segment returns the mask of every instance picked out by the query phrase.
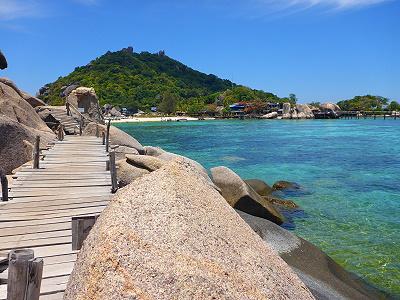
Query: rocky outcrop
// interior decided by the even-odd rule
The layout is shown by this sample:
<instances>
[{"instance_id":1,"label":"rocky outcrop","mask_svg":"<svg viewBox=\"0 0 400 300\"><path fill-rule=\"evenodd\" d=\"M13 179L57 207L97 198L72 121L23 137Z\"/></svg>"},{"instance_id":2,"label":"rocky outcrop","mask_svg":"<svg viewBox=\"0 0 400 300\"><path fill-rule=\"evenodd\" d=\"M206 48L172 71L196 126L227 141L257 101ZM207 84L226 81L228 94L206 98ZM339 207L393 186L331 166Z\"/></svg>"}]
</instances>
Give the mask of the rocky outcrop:
<instances>
[{"instance_id":1,"label":"rocky outcrop","mask_svg":"<svg viewBox=\"0 0 400 300\"><path fill-rule=\"evenodd\" d=\"M138 141L128 134L114 126L110 126L110 144L115 145L124 146L136 149L140 154L144 154L144 149L142 145ZM100 124L96 125L96 123L92 122L85 127L83 131L83 135L87 135L94 136L96 135L96 126L98 126L100 137L102 132L106 133L106 125L102 125Z\"/></svg>"},{"instance_id":2,"label":"rocky outcrop","mask_svg":"<svg viewBox=\"0 0 400 300\"><path fill-rule=\"evenodd\" d=\"M61 97L65 97L69 96L69 95L71 92L79 87L79 84L75 83L73 84L71 84L67 86L63 86L61 89L60 97L61 95Z\"/></svg>"},{"instance_id":3,"label":"rocky outcrop","mask_svg":"<svg viewBox=\"0 0 400 300\"><path fill-rule=\"evenodd\" d=\"M320 105L320 109L323 110L330 110L336 112L341 110L341 109L338 105L334 103L331 103L327 102L329 103L324 103Z\"/></svg>"},{"instance_id":4,"label":"rocky outcrop","mask_svg":"<svg viewBox=\"0 0 400 300\"><path fill-rule=\"evenodd\" d=\"M271 187L265 182L261 180L257 179L247 179L245 180L244 180L250 187L260 195L263 196L267 196L271 194L271 193L275 190Z\"/></svg>"},{"instance_id":5,"label":"rocky outcrop","mask_svg":"<svg viewBox=\"0 0 400 300\"><path fill-rule=\"evenodd\" d=\"M0 117L1 121L0 130L0 164L8 174L14 169L28 161L31 160L33 144L37 135L41 137L41 146L44 147L47 143L56 138L53 133L42 120L35 110L24 98L25 94L18 89L12 81L4 78L0 78Z\"/></svg>"},{"instance_id":6,"label":"rocky outcrop","mask_svg":"<svg viewBox=\"0 0 400 300\"><path fill-rule=\"evenodd\" d=\"M276 112L273 112L266 114L260 117L263 119L276 119L278 117L278 113Z\"/></svg>"},{"instance_id":7,"label":"rocky outcrop","mask_svg":"<svg viewBox=\"0 0 400 300\"><path fill-rule=\"evenodd\" d=\"M298 113L297 116L300 119L313 119L314 117L314 115L312 109L306 104L296 104L296 108Z\"/></svg>"},{"instance_id":8,"label":"rocky outcrop","mask_svg":"<svg viewBox=\"0 0 400 300\"><path fill-rule=\"evenodd\" d=\"M385 299L386 297L383 293L373 288L355 275L346 271L322 251L312 244L298 237L281 227L267 220L263 219L238 211L237 212L255 232L271 247L279 254L307 286L316 298L325 300L336 299Z\"/></svg>"},{"instance_id":9,"label":"rocky outcrop","mask_svg":"<svg viewBox=\"0 0 400 300\"><path fill-rule=\"evenodd\" d=\"M144 169L136 167L128 163L126 159L121 159L121 160L116 161L118 186L121 188L129 184L142 176L150 173L150 172Z\"/></svg>"},{"instance_id":10,"label":"rocky outcrop","mask_svg":"<svg viewBox=\"0 0 400 300\"><path fill-rule=\"evenodd\" d=\"M4 115L0 114L0 165L7 174L11 174L12 170L29 161L32 159L33 146L37 135L41 136L41 146L42 148L46 146L48 142L52 141L56 137L51 133L39 130L25 125Z\"/></svg>"},{"instance_id":11,"label":"rocky outcrop","mask_svg":"<svg viewBox=\"0 0 400 300\"><path fill-rule=\"evenodd\" d=\"M263 196L263 198L273 205L291 209L296 209L300 207L294 202L294 201L286 199L282 199L278 197L270 195L266 195L268 196Z\"/></svg>"},{"instance_id":12,"label":"rocky outcrop","mask_svg":"<svg viewBox=\"0 0 400 300\"><path fill-rule=\"evenodd\" d=\"M291 104L289 103L285 103L283 104L282 117L284 119L290 119L291 117Z\"/></svg>"},{"instance_id":13,"label":"rocky outcrop","mask_svg":"<svg viewBox=\"0 0 400 300\"><path fill-rule=\"evenodd\" d=\"M273 189L276 190L284 190L286 189L297 190L301 188L300 185L294 182L284 181L278 181L273 184Z\"/></svg>"},{"instance_id":14,"label":"rocky outcrop","mask_svg":"<svg viewBox=\"0 0 400 300\"><path fill-rule=\"evenodd\" d=\"M8 66L7 60L6 59L3 53L0 50L0 69L2 69L2 70L7 68Z\"/></svg>"},{"instance_id":15,"label":"rocky outcrop","mask_svg":"<svg viewBox=\"0 0 400 300\"><path fill-rule=\"evenodd\" d=\"M166 152L162 149L158 147L149 146L145 146L144 148L145 150L145 154L147 155L154 156L158 156Z\"/></svg>"},{"instance_id":16,"label":"rocky outcrop","mask_svg":"<svg viewBox=\"0 0 400 300\"><path fill-rule=\"evenodd\" d=\"M134 148L128 147L126 146L112 145L112 147L111 147L115 153L116 157L116 161L117 160L125 159L127 154L134 155L139 155L139 152Z\"/></svg>"},{"instance_id":17,"label":"rocky outcrop","mask_svg":"<svg viewBox=\"0 0 400 300\"><path fill-rule=\"evenodd\" d=\"M224 167L217 167L211 169L212 180L216 186L220 188L222 195L231 206L235 208L253 215L268 219L278 224L282 224L284 221L284 217L267 201L258 194L238 176L238 175L228 168Z\"/></svg>"},{"instance_id":18,"label":"rocky outcrop","mask_svg":"<svg viewBox=\"0 0 400 300\"><path fill-rule=\"evenodd\" d=\"M86 115L93 121L100 123L104 123L104 120L97 96L93 88L83 87L78 87L69 93L69 94L65 100L76 108L82 108L84 112L82 114Z\"/></svg>"},{"instance_id":19,"label":"rocky outcrop","mask_svg":"<svg viewBox=\"0 0 400 300\"><path fill-rule=\"evenodd\" d=\"M313 299L312 295L290 268L275 252L254 233L226 202L190 164L181 161L168 163L160 169L138 179L132 184L119 191L98 219L85 242L79 254L65 292L64 299L253 299Z\"/></svg>"},{"instance_id":20,"label":"rocky outcrop","mask_svg":"<svg viewBox=\"0 0 400 300\"><path fill-rule=\"evenodd\" d=\"M126 159L128 163L136 167L145 169L151 172L152 172L162 167L165 163L166 162L156 157L144 155L128 155L130 154L126 155Z\"/></svg>"},{"instance_id":21,"label":"rocky outcrop","mask_svg":"<svg viewBox=\"0 0 400 300\"><path fill-rule=\"evenodd\" d=\"M33 108L35 108L41 106L45 106L46 104L45 102L38 98L32 96L23 92L22 91L23 97Z\"/></svg>"}]
</instances>

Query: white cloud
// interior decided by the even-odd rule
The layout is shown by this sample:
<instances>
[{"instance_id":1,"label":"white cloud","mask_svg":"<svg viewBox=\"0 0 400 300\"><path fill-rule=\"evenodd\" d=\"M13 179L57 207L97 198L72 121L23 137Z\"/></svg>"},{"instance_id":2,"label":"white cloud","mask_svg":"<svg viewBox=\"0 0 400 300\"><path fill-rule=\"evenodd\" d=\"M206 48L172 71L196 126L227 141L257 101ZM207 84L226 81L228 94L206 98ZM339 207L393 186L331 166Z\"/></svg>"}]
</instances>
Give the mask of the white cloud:
<instances>
[{"instance_id":1,"label":"white cloud","mask_svg":"<svg viewBox=\"0 0 400 300\"><path fill-rule=\"evenodd\" d=\"M323 7L327 7L337 9L344 9L357 8L368 6L385 2L392 1L390 0L256 0L259 2L274 8L284 9L295 8L309 8L318 6Z\"/></svg>"},{"instance_id":2,"label":"white cloud","mask_svg":"<svg viewBox=\"0 0 400 300\"><path fill-rule=\"evenodd\" d=\"M20 18L22 17L35 16L39 14L39 10L36 1L6 0L0 0L0 20L10 20Z\"/></svg>"}]
</instances>

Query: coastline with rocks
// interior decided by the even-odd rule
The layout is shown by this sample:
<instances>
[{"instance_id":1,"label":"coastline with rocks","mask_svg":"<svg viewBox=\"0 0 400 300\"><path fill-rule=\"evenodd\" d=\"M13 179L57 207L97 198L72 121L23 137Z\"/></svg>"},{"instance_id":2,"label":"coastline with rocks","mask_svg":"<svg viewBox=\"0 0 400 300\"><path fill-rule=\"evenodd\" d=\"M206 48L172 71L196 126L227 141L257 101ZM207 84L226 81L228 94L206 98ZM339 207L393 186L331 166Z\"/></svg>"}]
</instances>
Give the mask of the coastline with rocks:
<instances>
[{"instance_id":1,"label":"coastline with rocks","mask_svg":"<svg viewBox=\"0 0 400 300\"><path fill-rule=\"evenodd\" d=\"M143 146L134 137L111 125L110 132L110 146L116 154L119 190L94 226L79 255L66 290L65 299L96 298L120 299L133 297L144 298L154 296L161 298L241 298L258 299L267 298L306 299L369 299L386 298L387 295L370 286L366 282L345 270L315 246L279 226L287 221L281 210L299 208L295 202L275 196L274 191L300 188L297 184L284 181L277 182L272 186L258 179L243 180L232 170L222 166L207 170L196 161L152 146ZM1 153L1 165L7 174L31 159L30 155L34 137L39 134L46 145L56 138L49 126L57 117L49 118L55 112L21 92L10 80L0 79ZM103 122L94 90L79 87L71 93L76 105L80 102L88 106L88 118L97 122L86 122L81 135L93 136L106 131L106 126L98 123ZM9 153L15 154L10 159Z\"/></svg>"}]
</instances>

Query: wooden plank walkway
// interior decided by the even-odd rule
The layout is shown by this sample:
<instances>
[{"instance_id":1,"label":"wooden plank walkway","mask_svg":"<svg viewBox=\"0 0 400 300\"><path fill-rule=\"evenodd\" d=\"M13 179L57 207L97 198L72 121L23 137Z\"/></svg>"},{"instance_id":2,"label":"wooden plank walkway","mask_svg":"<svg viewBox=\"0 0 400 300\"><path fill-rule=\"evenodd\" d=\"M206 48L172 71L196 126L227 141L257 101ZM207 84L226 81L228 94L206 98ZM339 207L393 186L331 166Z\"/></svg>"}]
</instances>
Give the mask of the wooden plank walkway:
<instances>
[{"instance_id":1,"label":"wooden plank walkway","mask_svg":"<svg viewBox=\"0 0 400 300\"><path fill-rule=\"evenodd\" d=\"M43 277L41 291L41 299L62 299L64 291L75 262L77 251L72 251L71 216L99 214L107 205L111 197L111 179L110 172L106 170L106 163L108 156L100 138L75 136L65 136L64 141L56 142L54 146L43 153L45 158L40 161L40 169L34 170L30 165L24 165L16 175L11 187L9 202L0 202L0 260L7 257L9 251L13 249L26 248L34 249L35 257L42 257L44 261ZM7 286L5 281L8 275L6 271L0 274L0 300L7 299Z\"/></svg>"}]
</instances>

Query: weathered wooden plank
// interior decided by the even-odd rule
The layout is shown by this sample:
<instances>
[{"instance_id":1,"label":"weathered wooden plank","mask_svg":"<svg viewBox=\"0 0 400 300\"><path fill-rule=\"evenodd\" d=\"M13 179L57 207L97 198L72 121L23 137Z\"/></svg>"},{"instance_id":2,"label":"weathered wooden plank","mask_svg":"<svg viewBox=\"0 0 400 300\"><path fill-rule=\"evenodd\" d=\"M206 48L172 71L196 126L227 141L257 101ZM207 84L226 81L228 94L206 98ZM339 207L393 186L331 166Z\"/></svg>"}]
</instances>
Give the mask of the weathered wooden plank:
<instances>
[{"instance_id":1,"label":"weathered wooden plank","mask_svg":"<svg viewBox=\"0 0 400 300\"><path fill-rule=\"evenodd\" d=\"M99 202L80 204L80 203L63 207L57 206L54 208L44 208L37 210L32 210L28 208L26 209L10 210L0 211L0 217L1 219L4 215L7 219L7 216L13 217L22 216L20 217L29 216L41 216L48 215L57 214L62 212L75 211L79 209L83 209L97 207L103 207L108 205L109 201L103 201Z\"/></svg>"},{"instance_id":2,"label":"weathered wooden plank","mask_svg":"<svg viewBox=\"0 0 400 300\"><path fill-rule=\"evenodd\" d=\"M27 211L31 212L47 210L45 211L52 211L58 209L67 209L81 207L86 207L100 205L106 205L110 201L105 196L104 199L96 199L89 201L83 201L80 199L76 199L75 202L70 200L50 201L37 202L33 203L29 202L21 203L8 203L1 208L1 213L18 212L23 212Z\"/></svg>"},{"instance_id":3,"label":"weathered wooden plank","mask_svg":"<svg viewBox=\"0 0 400 300\"><path fill-rule=\"evenodd\" d=\"M82 202L85 202L91 199L111 199L111 194L107 193L103 193L103 191L99 192L101 193L87 195L81 194L83 195L65 195L61 194L57 195L42 196L34 197L22 197L11 199L13 200L9 202L10 204L23 203L29 202L29 203L55 200L53 201L62 200L70 200L76 202L77 199L82 199Z\"/></svg>"},{"instance_id":4,"label":"weathered wooden plank","mask_svg":"<svg viewBox=\"0 0 400 300\"><path fill-rule=\"evenodd\" d=\"M40 225L36 224L24 226L11 227L7 228L1 228L0 231L0 235L4 238L10 237L27 234L43 233L48 232L63 230L70 230L71 228L71 220L63 222L48 224L44 224Z\"/></svg>"},{"instance_id":5,"label":"weathered wooden plank","mask_svg":"<svg viewBox=\"0 0 400 300\"><path fill-rule=\"evenodd\" d=\"M0 249L1 251L8 250L26 248L36 247L43 246L50 246L64 244L71 244L72 236L66 236L62 237L50 237L45 239L25 240L20 241L16 242L15 241L11 242L5 242L0 245Z\"/></svg>"},{"instance_id":6,"label":"weathered wooden plank","mask_svg":"<svg viewBox=\"0 0 400 300\"><path fill-rule=\"evenodd\" d=\"M5 216L0 215L0 222L8 222L36 220L41 220L58 218L63 217L69 217L83 215L96 213L100 213L107 206L105 205L101 206L98 206L85 208L71 209L63 211L55 211L51 213L39 214L30 215L18 214L9 214Z\"/></svg>"},{"instance_id":7,"label":"weathered wooden plank","mask_svg":"<svg viewBox=\"0 0 400 300\"><path fill-rule=\"evenodd\" d=\"M112 181L108 180L98 180L100 181L92 180L87 180L84 182L66 182L62 183L40 182L36 183L34 182L16 182L13 186L13 190L20 189L37 189L37 188L41 189L45 188L49 189L58 188L63 188L72 187L70 188L79 187L85 187L90 188L88 187L106 186L110 186Z\"/></svg>"}]
</instances>

